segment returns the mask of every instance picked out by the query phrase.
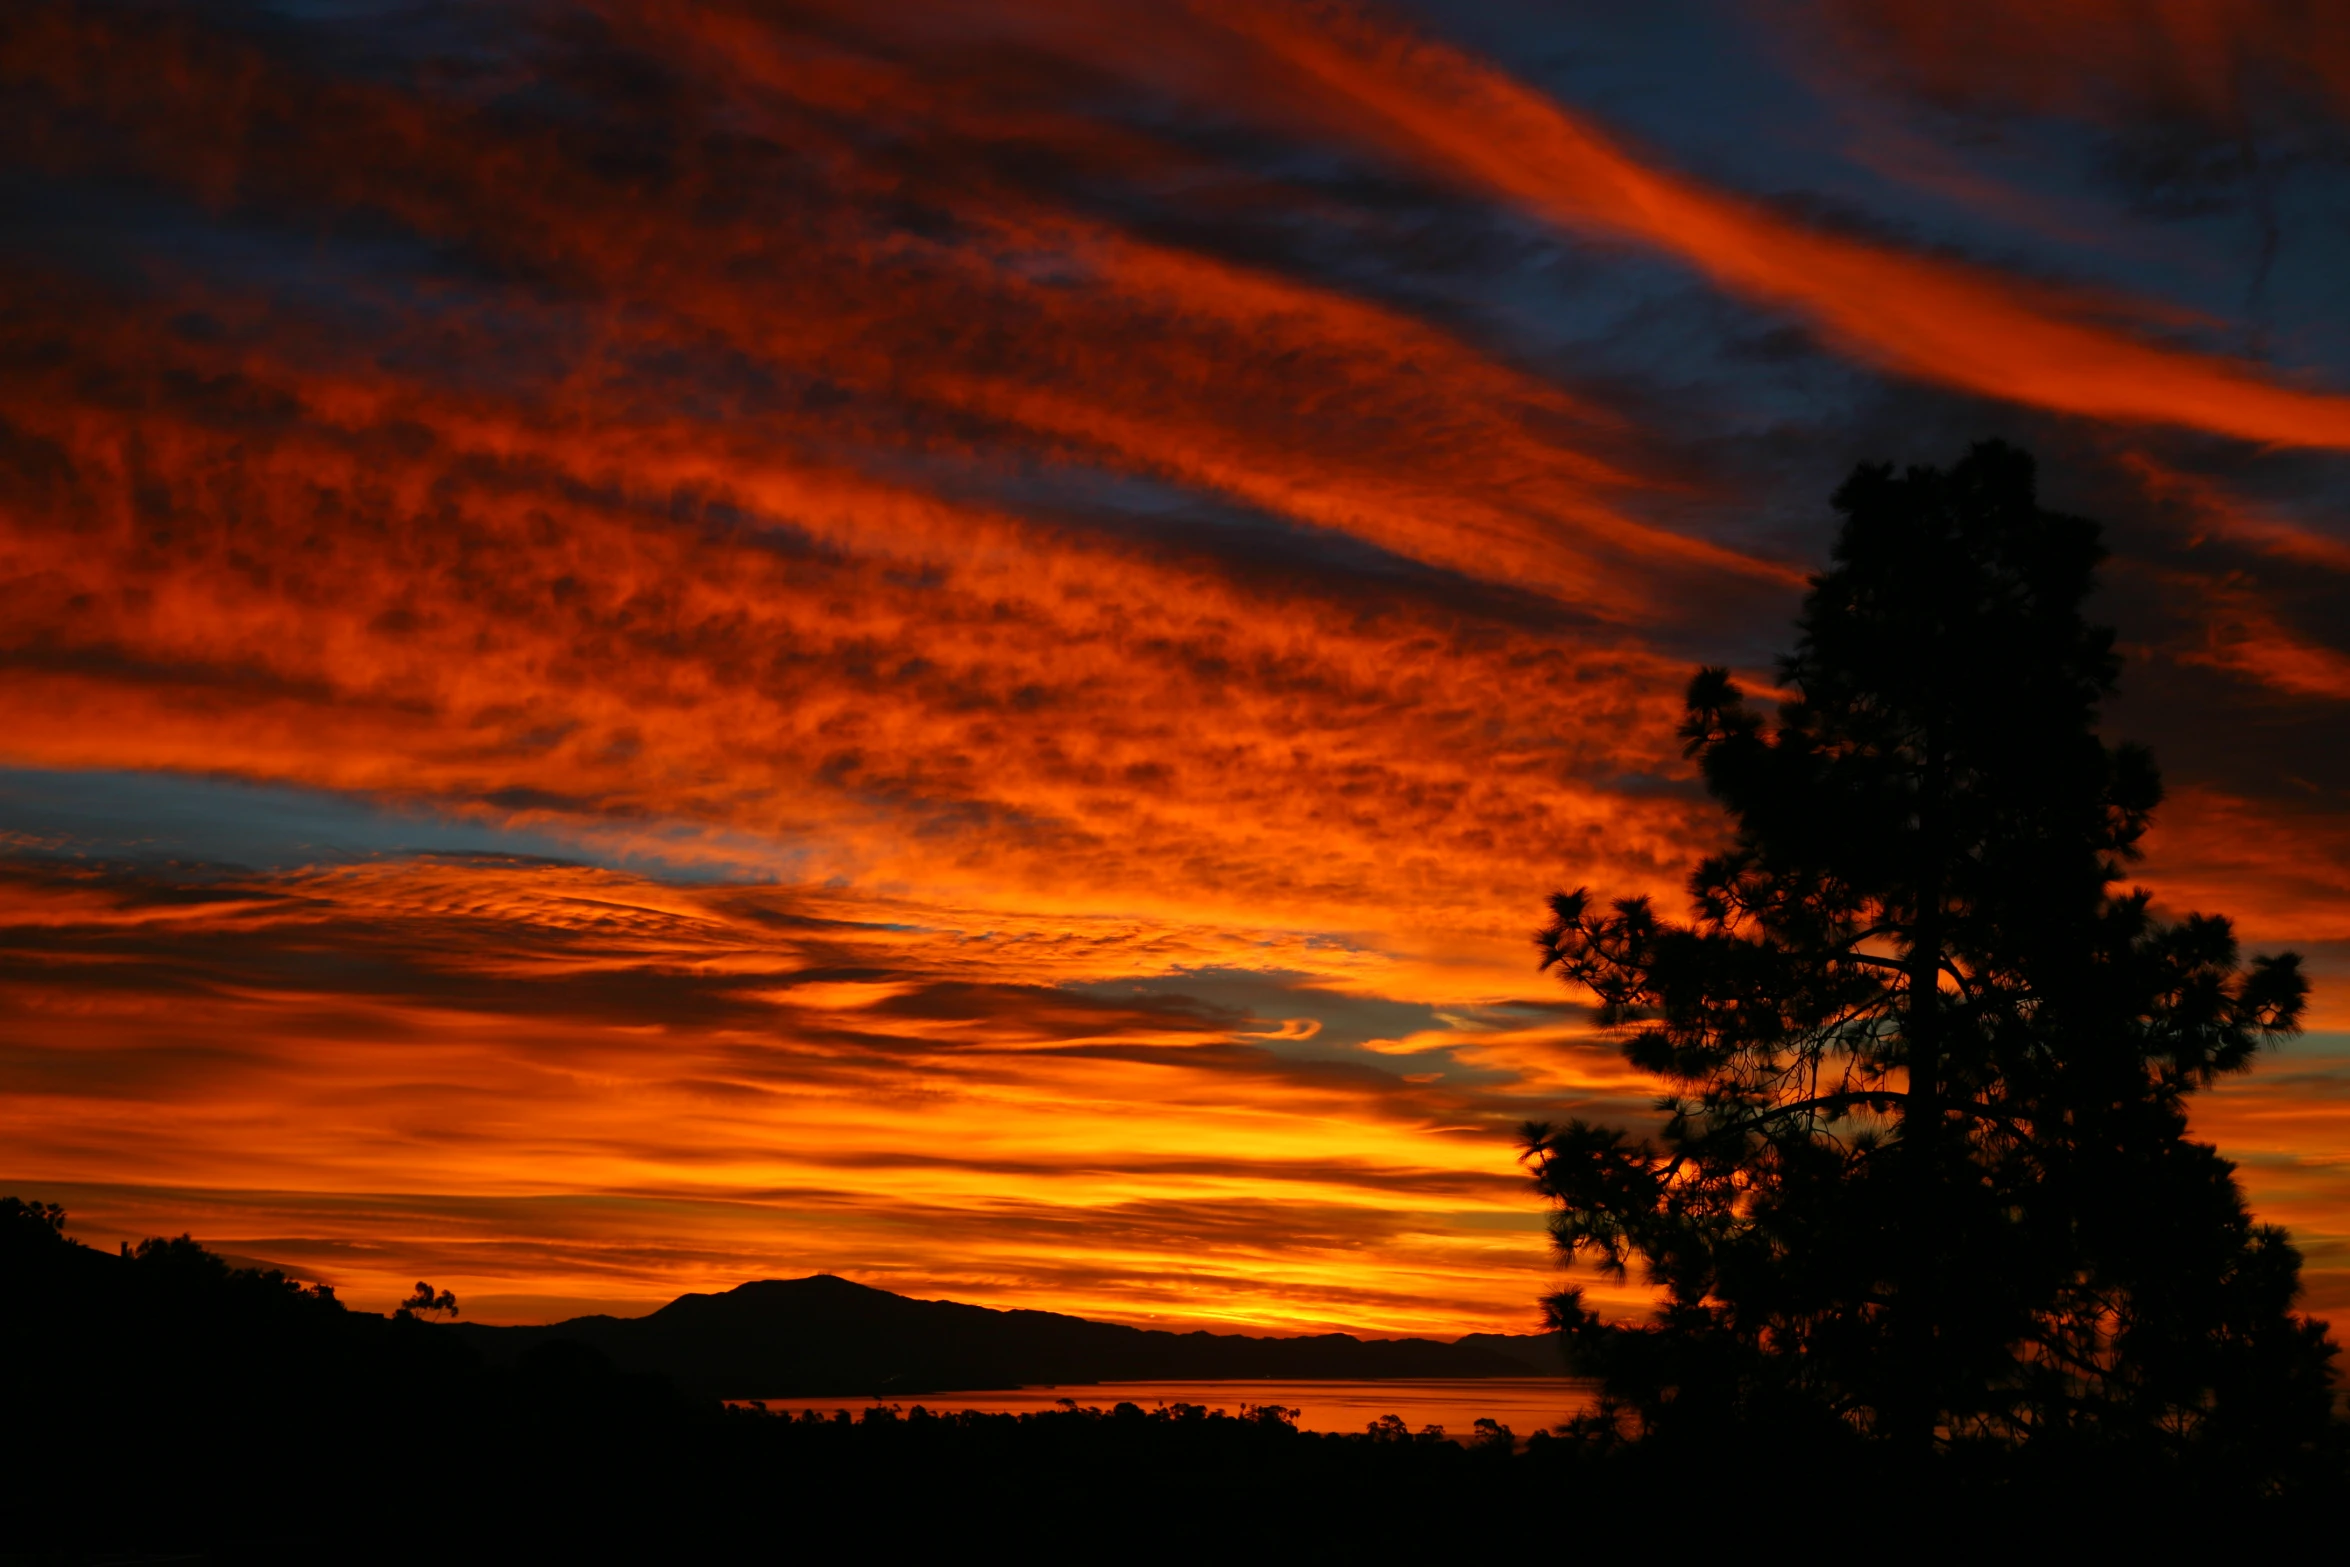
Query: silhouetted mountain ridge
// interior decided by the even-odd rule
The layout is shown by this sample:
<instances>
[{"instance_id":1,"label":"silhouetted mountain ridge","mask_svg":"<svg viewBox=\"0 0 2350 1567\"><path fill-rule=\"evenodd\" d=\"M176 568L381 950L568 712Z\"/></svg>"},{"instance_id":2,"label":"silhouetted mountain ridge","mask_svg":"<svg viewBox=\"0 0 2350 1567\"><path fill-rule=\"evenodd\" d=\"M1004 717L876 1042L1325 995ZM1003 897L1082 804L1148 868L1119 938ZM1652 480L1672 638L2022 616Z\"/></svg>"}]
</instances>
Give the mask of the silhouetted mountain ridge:
<instances>
[{"instance_id":1,"label":"silhouetted mountain ridge","mask_svg":"<svg viewBox=\"0 0 2350 1567\"><path fill-rule=\"evenodd\" d=\"M1136 1328L1030 1309L1003 1310L951 1301L914 1299L823 1273L800 1279L753 1281L719 1294L687 1294L642 1319L589 1316L542 1326L505 1328L463 1323L452 1328L489 1359L504 1363L550 1341L590 1345L625 1371L659 1373L689 1392L724 1398L882 1397L1027 1385L1187 1379L1369 1379L1560 1374L1554 1339L1478 1334L1452 1344L1421 1338L1366 1340L1343 1334L1279 1338Z\"/></svg>"}]
</instances>

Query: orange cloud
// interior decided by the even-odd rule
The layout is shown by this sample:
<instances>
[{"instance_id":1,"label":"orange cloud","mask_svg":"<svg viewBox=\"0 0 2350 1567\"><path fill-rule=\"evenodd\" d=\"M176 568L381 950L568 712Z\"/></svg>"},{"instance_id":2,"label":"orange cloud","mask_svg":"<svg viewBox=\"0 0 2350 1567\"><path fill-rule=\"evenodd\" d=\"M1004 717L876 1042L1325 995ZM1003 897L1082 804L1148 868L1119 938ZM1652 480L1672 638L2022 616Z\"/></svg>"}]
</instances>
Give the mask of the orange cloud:
<instances>
[{"instance_id":1,"label":"orange cloud","mask_svg":"<svg viewBox=\"0 0 2350 1567\"><path fill-rule=\"evenodd\" d=\"M2221 670L2287 698L2350 701L2350 656L2292 627L2280 612L2275 582L2264 583L2255 569L2225 569L2205 575L2172 570L2160 574L2196 629L2159 651L2179 663ZM2239 566L2266 567L2273 577L2307 582L2350 573L2350 545L2248 505L2218 484L2136 452L2123 454L2121 466L2142 486L2146 495L2181 527L2190 550L2219 544L2234 552Z\"/></svg>"},{"instance_id":2,"label":"orange cloud","mask_svg":"<svg viewBox=\"0 0 2350 1567\"><path fill-rule=\"evenodd\" d=\"M2225 541L2290 564L2337 574L2350 574L2350 544L2253 508L2215 482L2161 462L2142 452L2123 452L2120 464L2144 489L2151 499L2182 514L2188 520L2190 542Z\"/></svg>"},{"instance_id":3,"label":"orange cloud","mask_svg":"<svg viewBox=\"0 0 2350 1567\"><path fill-rule=\"evenodd\" d=\"M2303 1041L2264 1062L2251 1077L2224 1082L2200 1100L2193 1116L2196 1133L2212 1139L2239 1163L2239 1172L2263 1221L2286 1225L2304 1257L2305 1308L2338 1322L2350 1311L2350 1132L2350 1063L2325 1043Z\"/></svg>"},{"instance_id":4,"label":"orange cloud","mask_svg":"<svg viewBox=\"0 0 2350 1567\"><path fill-rule=\"evenodd\" d=\"M2178 652L2180 660L2228 670L2290 695L2350 702L2350 656L2296 634L2259 606L2253 593L2243 587L2206 588L2211 607L2204 646Z\"/></svg>"},{"instance_id":5,"label":"orange cloud","mask_svg":"<svg viewBox=\"0 0 2350 1567\"><path fill-rule=\"evenodd\" d=\"M1468 55L1340 6L1218 6L1210 13L1294 64L1347 128L1433 168L1492 191L1567 227L1647 244L1684 259L1729 291L1803 313L1846 351L1888 370L1990 396L2097 419L2172 424L2264 443L2336 448L2350 446L2350 396L2284 384L2252 365L2163 345L2095 322L2117 303L2064 294L1979 269L1801 226L1755 204L1643 163L1586 120Z\"/></svg>"},{"instance_id":6,"label":"orange cloud","mask_svg":"<svg viewBox=\"0 0 2350 1567\"><path fill-rule=\"evenodd\" d=\"M884 63L808 56L740 21L691 62L777 155L825 158L828 181L770 212L712 221L703 192L759 179L765 165L734 135L682 139L674 178L654 188L602 180L565 140L545 134L486 135L464 114L378 88L322 87L206 35L60 25L17 42L6 68L69 109L104 116L104 146L44 148L60 168L123 160L224 200L249 191L331 210L387 212L420 234L468 245L545 277L591 300L573 370L535 396L528 427L591 428L609 442L650 412L624 377L634 356L726 350L807 390L795 406L762 408L714 465L734 475L743 450L836 450L905 439L908 416L923 416L919 441L970 455L1011 442L1040 460L1076 459L1170 479L1472 576L1531 585L1606 619L1657 619L1649 572L1731 573L1786 587L1799 573L1632 519L1617 498L1664 482L1624 467L1609 448L1629 446L1614 418L1397 311L1118 232L992 178L974 158L993 136L1079 142L1091 128L1015 123ZM915 167L869 154L828 117L848 107L910 115L906 134L973 147ZM874 230L869 203L920 195L956 215L951 243ZM656 7L640 33L650 49L708 36L724 18L695 12L695 26ZM294 144L272 140L267 127L284 119L332 129ZM429 330L446 339L497 330L489 322L436 320ZM383 389L352 385L345 401L381 404ZM200 303L233 317L236 301Z\"/></svg>"},{"instance_id":7,"label":"orange cloud","mask_svg":"<svg viewBox=\"0 0 2350 1567\"><path fill-rule=\"evenodd\" d=\"M963 168L927 176L880 164L821 118L843 102L913 113L923 85L887 62L825 67L728 41L730 122L829 153L828 183L775 212L708 216L704 190L740 187L765 165L733 140L681 141L671 182L623 190L556 137L491 128L379 86L323 85L194 28L124 31L99 20L18 41L11 69L109 127L104 145L46 147L60 168L122 159L225 201L296 198L321 210L375 210L524 273L489 305L428 309L361 353L325 324L187 275L158 274L154 304L105 300L63 279L18 279L52 306L19 323L0 411L37 455L8 499L15 646L46 674L3 695L22 762L219 772L426 798L585 831L664 850L762 853L764 869L1084 904L1146 903L1458 933L1508 954L1549 873L1527 868L1525 840L1603 855L1640 879L1677 860L1685 805L1556 784L1670 764L1624 717L1669 699L1680 672L1615 629L1682 612L1693 593L1784 592L1787 571L1623 518L1605 497L1649 482L1564 440L1611 423L1557 389L1397 312L1088 224ZM1207 547L1010 509L986 497L1012 455L1031 465L1156 478L1525 593L1519 628L1446 604L1447 586L1318 591L1314 550L1254 586ZM863 210L878 184L913 184L957 214L954 244L872 234ZM642 368L679 355L729 368L661 396ZM564 349L508 368L490 345L544 335ZM930 135L977 135L962 96L945 94ZM1461 876L1474 860L1517 884L1492 901ZM898 476L908 459L948 465L951 486ZM265 128L289 117L325 137L280 143ZM796 389L784 398L728 392L733 377Z\"/></svg>"},{"instance_id":8,"label":"orange cloud","mask_svg":"<svg viewBox=\"0 0 2350 1567\"><path fill-rule=\"evenodd\" d=\"M840 545L815 553L748 529L649 516L666 474L637 472L647 499L608 495L600 459L630 450L619 432L580 476L510 448L490 467L463 445L473 420L419 397L366 424L290 424L268 438L212 432L156 409L127 448L105 416L48 407L34 385L7 412L19 429L48 436L77 482L42 503L20 492L5 545L14 654L44 671L0 694L17 760L43 765L189 769L498 805L517 818L699 823L758 834L817 869L917 884L1051 887L1056 897L1253 907L1350 923L1411 902L1441 920L1486 902L1459 874L1480 860L1538 892L1522 858L1529 840L1647 868L1676 861L1691 807L1668 797L1637 808L1559 776L1671 767L1669 737L1635 736L1631 712L1670 709L1677 665L1556 630L1462 641L1448 610L1401 605L1369 625L1347 604L1238 585L1200 563L822 473L738 471L734 488L763 527L807 519ZM1166 855L1192 868L1174 885L1145 869ZM1420 832L1425 850L1398 858L1388 845L1396 831ZM388 461L376 445L402 429L409 454Z\"/></svg>"},{"instance_id":9,"label":"orange cloud","mask_svg":"<svg viewBox=\"0 0 2350 1567\"><path fill-rule=\"evenodd\" d=\"M2145 877L2170 907L2231 914L2248 940L2271 943L2350 940L2350 902L2343 895L2350 882L2350 831L2324 801L2254 800L2204 786L2172 789L2149 835ZM2315 1002L2326 1027L2350 1025L2340 999L2321 986Z\"/></svg>"}]
</instances>

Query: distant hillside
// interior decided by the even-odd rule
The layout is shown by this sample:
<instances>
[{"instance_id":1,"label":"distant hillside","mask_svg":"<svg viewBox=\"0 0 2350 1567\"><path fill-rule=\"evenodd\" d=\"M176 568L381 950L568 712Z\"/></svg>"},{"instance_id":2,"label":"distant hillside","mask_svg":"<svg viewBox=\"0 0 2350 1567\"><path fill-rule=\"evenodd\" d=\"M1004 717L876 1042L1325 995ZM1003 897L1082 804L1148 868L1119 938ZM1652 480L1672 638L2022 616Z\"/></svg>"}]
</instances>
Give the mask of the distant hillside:
<instances>
[{"instance_id":1,"label":"distant hillside","mask_svg":"<svg viewBox=\"0 0 2350 1567\"><path fill-rule=\"evenodd\" d=\"M721 1294L688 1294L644 1318L585 1317L539 1327L452 1326L492 1362L508 1362L551 1340L590 1345L624 1371L660 1373L691 1393L725 1398L882 1397L1027 1385L1170 1379L1369 1379L1562 1374L1553 1338L1475 1335L1454 1344L1415 1338L1365 1341L1344 1334L1283 1338L1145 1330L1030 1309L1005 1311L947 1301L916 1300L828 1275L748 1283Z\"/></svg>"},{"instance_id":2,"label":"distant hillside","mask_svg":"<svg viewBox=\"0 0 2350 1567\"><path fill-rule=\"evenodd\" d=\"M1511 1375L1566 1376L1564 1335L1553 1333L1536 1335L1469 1334L1453 1342L1453 1347L1480 1349L1510 1359L1516 1366Z\"/></svg>"}]
</instances>

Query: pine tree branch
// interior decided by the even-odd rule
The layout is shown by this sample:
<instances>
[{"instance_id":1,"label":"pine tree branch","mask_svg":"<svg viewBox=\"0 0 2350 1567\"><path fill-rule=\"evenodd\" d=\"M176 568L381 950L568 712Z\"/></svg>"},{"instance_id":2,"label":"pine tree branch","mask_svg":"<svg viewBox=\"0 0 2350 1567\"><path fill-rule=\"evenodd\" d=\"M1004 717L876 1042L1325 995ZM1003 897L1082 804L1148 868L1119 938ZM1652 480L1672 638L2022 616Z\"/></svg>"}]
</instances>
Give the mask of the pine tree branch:
<instances>
[{"instance_id":1,"label":"pine tree branch","mask_svg":"<svg viewBox=\"0 0 2350 1567\"><path fill-rule=\"evenodd\" d=\"M2020 1139L2030 1136L2018 1118L1972 1101L1946 1101L1943 1107L1978 1119L1988 1121L2001 1126ZM2020 1119L2027 1123L2031 1118L2027 1116Z\"/></svg>"},{"instance_id":2,"label":"pine tree branch","mask_svg":"<svg viewBox=\"0 0 2350 1567\"><path fill-rule=\"evenodd\" d=\"M1778 1119L1819 1109L1866 1103L1873 1107L1879 1102L1906 1102L1908 1096L1899 1090L1851 1090L1814 1097L1770 1108L1759 1113L1756 1120Z\"/></svg>"},{"instance_id":3,"label":"pine tree branch","mask_svg":"<svg viewBox=\"0 0 2350 1567\"><path fill-rule=\"evenodd\" d=\"M1882 1089L1878 1090L1850 1090L1816 1096L1757 1111L1752 1118L1754 1122L1782 1119L1818 1110L1861 1104L1877 1107L1899 1105L1906 1109L1910 1096L1905 1091ZM1974 1101L1944 1100L1942 1109L1999 1125L2020 1138L2030 1134L2018 1118Z\"/></svg>"}]
</instances>

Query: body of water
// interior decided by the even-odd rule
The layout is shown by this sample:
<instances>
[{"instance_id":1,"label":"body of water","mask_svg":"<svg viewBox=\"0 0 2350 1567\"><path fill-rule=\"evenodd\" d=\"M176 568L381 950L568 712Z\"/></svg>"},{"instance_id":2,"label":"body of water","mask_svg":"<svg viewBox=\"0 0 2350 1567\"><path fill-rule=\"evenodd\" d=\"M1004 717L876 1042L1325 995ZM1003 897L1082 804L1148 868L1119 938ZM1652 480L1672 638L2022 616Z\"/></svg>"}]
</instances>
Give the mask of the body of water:
<instances>
[{"instance_id":1,"label":"body of water","mask_svg":"<svg viewBox=\"0 0 2350 1567\"><path fill-rule=\"evenodd\" d=\"M1185 1402L1237 1415L1243 1406L1272 1404L1295 1410L1302 1430L1354 1433L1392 1413L1415 1431L1434 1424L1456 1440L1471 1437L1475 1420L1490 1417L1522 1438L1560 1423L1591 1405L1596 1384L1581 1378L1529 1377L1299 1381L1226 1380L1115 1382L917 1395L887 1400L906 1409L919 1405L933 1412L1029 1413L1060 1408L1064 1400L1107 1410L1124 1401L1147 1409ZM862 1407L871 1400L810 1399L806 1408ZM797 1412L804 1403L786 1398L763 1401L770 1410Z\"/></svg>"}]
</instances>

